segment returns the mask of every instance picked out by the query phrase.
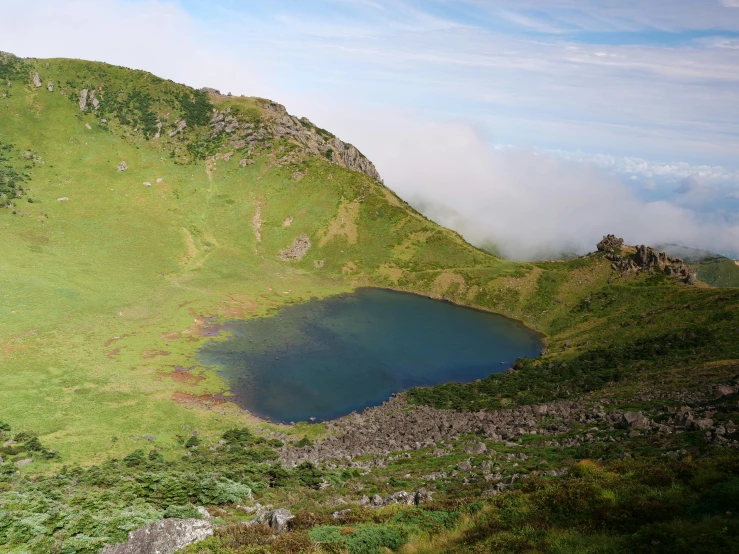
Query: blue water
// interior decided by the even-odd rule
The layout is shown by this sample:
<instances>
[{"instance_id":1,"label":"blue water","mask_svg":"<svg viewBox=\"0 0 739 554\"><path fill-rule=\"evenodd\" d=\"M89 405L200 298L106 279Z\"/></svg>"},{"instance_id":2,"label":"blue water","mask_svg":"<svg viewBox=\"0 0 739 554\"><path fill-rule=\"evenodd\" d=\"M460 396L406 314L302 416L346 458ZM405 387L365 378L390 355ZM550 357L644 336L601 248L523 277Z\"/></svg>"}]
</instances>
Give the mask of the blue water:
<instances>
[{"instance_id":1,"label":"blue water","mask_svg":"<svg viewBox=\"0 0 739 554\"><path fill-rule=\"evenodd\" d=\"M216 367L229 386L235 402L256 415L283 422L332 419L386 401L392 394L415 386L432 385L451 381L469 382L507 369L517 357L538 355L542 347L540 335L511 319L420 296L366 287L353 293L286 307L273 317L229 323L223 327L233 334L231 339L208 342L199 352L199 362Z\"/></svg>"}]
</instances>

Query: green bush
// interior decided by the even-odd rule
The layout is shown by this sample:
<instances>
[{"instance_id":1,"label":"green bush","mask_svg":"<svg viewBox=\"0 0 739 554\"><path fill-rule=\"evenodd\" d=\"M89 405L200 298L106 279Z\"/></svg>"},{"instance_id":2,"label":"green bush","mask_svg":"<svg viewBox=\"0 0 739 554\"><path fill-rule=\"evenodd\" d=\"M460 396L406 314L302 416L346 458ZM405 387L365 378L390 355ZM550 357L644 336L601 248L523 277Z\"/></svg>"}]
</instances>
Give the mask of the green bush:
<instances>
[{"instance_id":1,"label":"green bush","mask_svg":"<svg viewBox=\"0 0 739 554\"><path fill-rule=\"evenodd\" d=\"M396 550L403 546L408 540L408 535L406 531L398 527L370 525L362 525L354 527L324 526L315 528L309 531L309 535L312 540L318 543L340 544L346 547L350 554L380 554L383 548L388 548L392 550Z\"/></svg>"},{"instance_id":2,"label":"green bush","mask_svg":"<svg viewBox=\"0 0 739 554\"><path fill-rule=\"evenodd\" d=\"M193 435L186 441L184 446L187 448L194 448L200 445L201 443L200 439L196 436Z\"/></svg>"},{"instance_id":3,"label":"green bush","mask_svg":"<svg viewBox=\"0 0 739 554\"><path fill-rule=\"evenodd\" d=\"M184 518L201 519L202 516L195 506L191 504L187 504L182 506L170 506L165 510L164 515L165 518Z\"/></svg>"}]
</instances>

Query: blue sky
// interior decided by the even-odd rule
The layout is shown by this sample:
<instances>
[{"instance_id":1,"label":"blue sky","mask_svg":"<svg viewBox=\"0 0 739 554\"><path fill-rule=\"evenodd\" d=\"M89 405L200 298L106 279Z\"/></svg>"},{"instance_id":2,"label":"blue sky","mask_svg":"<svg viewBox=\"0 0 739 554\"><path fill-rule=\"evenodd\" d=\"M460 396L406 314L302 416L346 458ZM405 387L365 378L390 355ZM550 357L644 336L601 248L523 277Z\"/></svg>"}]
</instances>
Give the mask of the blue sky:
<instances>
[{"instance_id":1,"label":"blue sky","mask_svg":"<svg viewBox=\"0 0 739 554\"><path fill-rule=\"evenodd\" d=\"M0 0L1 12L7 20L0 47L27 56L68 56L92 58L151 71L196 86L214 86L228 93L267 96L353 142L375 162L390 187L434 211L441 222L461 229L473 240L503 241L517 252L545 236L553 238L551 248L585 249L600 233L620 232L633 242L676 240L739 255L739 0L178 0L32 0L22 3ZM523 241L510 230L522 216L538 220L543 227ZM575 226L570 220L586 210L594 215ZM494 210L505 200L512 216Z\"/></svg>"},{"instance_id":2,"label":"blue sky","mask_svg":"<svg viewBox=\"0 0 739 554\"><path fill-rule=\"evenodd\" d=\"M526 145L549 149L579 150L668 161L674 160L739 169L736 153L739 142L739 9L719 0L585 1L581 0L415 1L401 0L243 1L183 0L182 7L214 31L214 39L230 50L270 60L275 79L284 93L326 92L335 87L369 103L423 111L430 118L466 119L478 125L492 143Z\"/></svg>"}]
</instances>

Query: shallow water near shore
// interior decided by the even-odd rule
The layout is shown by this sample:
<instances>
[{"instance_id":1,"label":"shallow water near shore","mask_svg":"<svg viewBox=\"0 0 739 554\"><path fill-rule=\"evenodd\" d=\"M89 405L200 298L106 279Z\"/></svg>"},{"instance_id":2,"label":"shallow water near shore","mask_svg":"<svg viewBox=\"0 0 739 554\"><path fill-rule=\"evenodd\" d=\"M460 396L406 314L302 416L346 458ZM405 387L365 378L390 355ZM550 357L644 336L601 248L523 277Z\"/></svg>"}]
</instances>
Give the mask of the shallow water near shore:
<instances>
[{"instance_id":1,"label":"shallow water near shore","mask_svg":"<svg viewBox=\"0 0 739 554\"><path fill-rule=\"evenodd\" d=\"M198 353L199 361L204 365L216 367L234 395L233 401L257 416L281 422L333 419L383 402L393 394L415 386L427 386L451 381L468 382L508 369L517 357L538 355L542 347L541 336L516 321L500 316L420 296L381 289L363 288L351 293L287 307L272 317L245 321L232 321L221 327L233 334L228 340L208 342Z\"/></svg>"}]
</instances>

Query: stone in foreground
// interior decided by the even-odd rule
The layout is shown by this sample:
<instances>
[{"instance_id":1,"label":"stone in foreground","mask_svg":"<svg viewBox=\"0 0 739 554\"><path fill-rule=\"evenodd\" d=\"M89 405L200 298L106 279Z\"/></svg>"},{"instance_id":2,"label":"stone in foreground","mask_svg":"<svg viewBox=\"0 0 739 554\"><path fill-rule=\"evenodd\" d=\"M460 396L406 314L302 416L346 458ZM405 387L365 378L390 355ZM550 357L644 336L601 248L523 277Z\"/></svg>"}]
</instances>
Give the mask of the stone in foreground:
<instances>
[{"instance_id":1,"label":"stone in foreground","mask_svg":"<svg viewBox=\"0 0 739 554\"><path fill-rule=\"evenodd\" d=\"M211 523L197 519L165 519L153 523L130 532L126 542L121 544L105 546L101 554L172 554L185 547L213 535L213 527Z\"/></svg>"},{"instance_id":2,"label":"stone in foreground","mask_svg":"<svg viewBox=\"0 0 739 554\"><path fill-rule=\"evenodd\" d=\"M275 532L283 532L288 530L289 521L295 517L293 515L288 509L280 508L267 512L258 518L257 522L269 525Z\"/></svg>"}]
</instances>

